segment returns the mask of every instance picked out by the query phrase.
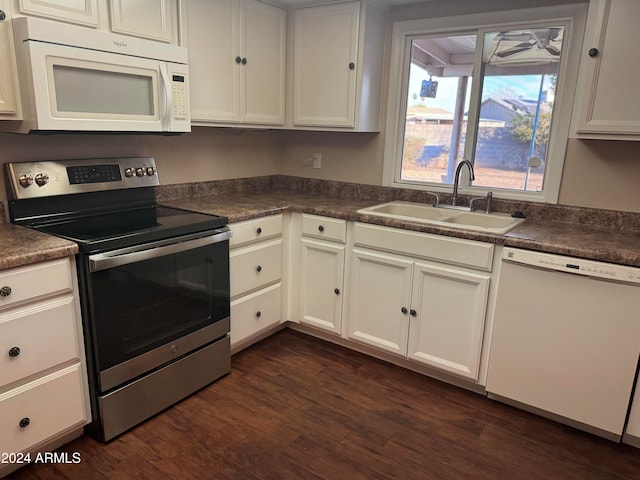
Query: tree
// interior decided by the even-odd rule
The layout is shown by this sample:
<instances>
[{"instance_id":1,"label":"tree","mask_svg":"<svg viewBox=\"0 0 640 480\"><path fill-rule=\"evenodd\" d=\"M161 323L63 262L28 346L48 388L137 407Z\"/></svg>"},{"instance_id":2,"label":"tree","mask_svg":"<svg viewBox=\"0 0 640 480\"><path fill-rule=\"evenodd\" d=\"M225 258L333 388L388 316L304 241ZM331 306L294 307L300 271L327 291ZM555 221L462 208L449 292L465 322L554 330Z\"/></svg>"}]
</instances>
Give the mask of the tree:
<instances>
[{"instance_id":1,"label":"tree","mask_svg":"<svg viewBox=\"0 0 640 480\"><path fill-rule=\"evenodd\" d=\"M517 112L511 119L509 123L509 127L511 131L512 138L517 141L528 144L531 144L533 133L534 115L522 112ZM543 161L546 157L547 148L549 140L551 120L551 112L540 112L538 118L538 122L534 144L535 150Z\"/></svg>"}]
</instances>

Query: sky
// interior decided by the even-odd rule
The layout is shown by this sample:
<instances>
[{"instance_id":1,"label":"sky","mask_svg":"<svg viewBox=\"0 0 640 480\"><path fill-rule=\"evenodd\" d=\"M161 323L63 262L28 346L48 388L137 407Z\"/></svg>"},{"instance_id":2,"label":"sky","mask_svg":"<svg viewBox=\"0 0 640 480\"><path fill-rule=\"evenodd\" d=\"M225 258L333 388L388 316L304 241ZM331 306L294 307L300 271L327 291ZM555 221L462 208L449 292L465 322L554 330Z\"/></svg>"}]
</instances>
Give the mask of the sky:
<instances>
[{"instance_id":1,"label":"sky","mask_svg":"<svg viewBox=\"0 0 640 480\"><path fill-rule=\"evenodd\" d=\"M486 77L484 83L484 93L513 92L518 97L534 100L538 97L540 86L540 76L534 75L514 76ZM451 112L455 103L457 88L457 82L455 78L438 78L434 77L431 79L439 82L436 98L425 98L424 104L432 108L442 108ZM419 94L422 80L429 80L429 74L418 66L411 64L410 77L408 94L410 106L419 104L420 97L415 102L411 96L415 93ZM548 76L542 89L547 90L551 85ZM468 92L467 97L467 109L470 95Z\"/></svg>"}]
</instances>

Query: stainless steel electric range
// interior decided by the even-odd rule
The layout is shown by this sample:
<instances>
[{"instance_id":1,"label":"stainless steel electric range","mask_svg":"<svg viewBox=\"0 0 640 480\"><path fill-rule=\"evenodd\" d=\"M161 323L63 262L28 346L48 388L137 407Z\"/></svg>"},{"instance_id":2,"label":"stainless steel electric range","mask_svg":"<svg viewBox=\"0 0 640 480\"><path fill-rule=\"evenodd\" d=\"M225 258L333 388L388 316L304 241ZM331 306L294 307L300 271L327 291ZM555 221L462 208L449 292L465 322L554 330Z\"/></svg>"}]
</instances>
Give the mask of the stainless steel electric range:
<instances>
[{"instance_id":1,"label":"stainless steel electric range","mask_svg":"<svg viewBox=\"0 0 640 480\"><path fill-rule=\"evenodd\" d=\"M4 164L8 187L10 220L14 223L71 240L78 244L77 266L93 415L88 431L101 440L107 441L219 378L230 371L230 347L229 239L231 235L226 217L208 215L157 205L153 187L160 184L154 158L119 158L109 159L71 160Z\"/></svg>"}]
</instances>

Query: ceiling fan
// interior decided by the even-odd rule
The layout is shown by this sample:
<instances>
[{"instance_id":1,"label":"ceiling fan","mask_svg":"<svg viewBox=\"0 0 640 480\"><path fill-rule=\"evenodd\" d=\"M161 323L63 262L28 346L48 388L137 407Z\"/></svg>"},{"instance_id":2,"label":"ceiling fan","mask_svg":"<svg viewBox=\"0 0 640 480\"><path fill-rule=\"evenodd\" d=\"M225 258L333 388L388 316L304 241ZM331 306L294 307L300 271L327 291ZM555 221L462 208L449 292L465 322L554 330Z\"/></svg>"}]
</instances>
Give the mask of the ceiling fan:
<instances>
[{"instance_id":1,"label":"ceiling fan","mask_svg":"<svg viewBox=\"0 0 640 480\"><path fill-rule=\"evenodd\" d=\"M503 41L507 41L512 42L517 41L521 42L509 48L496 52L495 55L501 58L505 58L534 48L543 49L555 57L560 55L560 49L550 44L558 38L563 29L562 27L551 27L546 29L540 29L526 30L519 32L500 32L496 37L498 45Z\"/></svg>"}]
</instances>

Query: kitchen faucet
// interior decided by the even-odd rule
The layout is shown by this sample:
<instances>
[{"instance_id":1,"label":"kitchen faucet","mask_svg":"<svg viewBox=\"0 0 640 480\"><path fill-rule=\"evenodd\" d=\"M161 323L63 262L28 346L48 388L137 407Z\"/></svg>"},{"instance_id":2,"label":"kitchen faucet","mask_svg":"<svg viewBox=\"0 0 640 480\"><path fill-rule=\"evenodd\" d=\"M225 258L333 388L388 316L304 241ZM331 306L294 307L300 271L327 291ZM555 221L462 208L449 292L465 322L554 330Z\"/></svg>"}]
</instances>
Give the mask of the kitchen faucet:
<instances>
[{"instance_id":1,"label":"kitchen faucet","mask_svg":"<svg viewBox=\"0 0 640 480\"><path fill-rule=\"evenodd\" d=\"M459 183L459 179L462 167L465 165L468 167L472 181L475 180L474 170L471 162L467 159L463 159L458 165L455 172L453 187L452 206L457 206L457 199Z\"/></svg>"}]
</instances>

